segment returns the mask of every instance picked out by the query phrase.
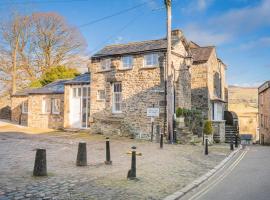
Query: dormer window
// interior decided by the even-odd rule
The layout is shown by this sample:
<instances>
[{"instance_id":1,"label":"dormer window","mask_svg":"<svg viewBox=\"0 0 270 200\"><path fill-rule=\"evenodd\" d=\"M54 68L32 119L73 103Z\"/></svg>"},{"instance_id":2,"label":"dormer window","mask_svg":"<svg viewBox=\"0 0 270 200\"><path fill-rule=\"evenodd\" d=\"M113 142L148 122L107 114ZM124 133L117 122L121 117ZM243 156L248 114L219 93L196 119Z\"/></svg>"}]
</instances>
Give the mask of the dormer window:
<instances>
[{"instance_id":1,"label":"dormer window","mask_svg":"<svg viewBox=\"0 0 270 200\"><path fill-rule=\"evenodd\" d=\"M105 59L101 61L101 69L105 71L106 70L110 70L111 68L111 59Z\"/></svg>"},{"instance_id":2,"label":"dormer window","mask_svg":"<svg viewBox=\"0 0 270 200\"><path fill-rule=\"evenodd\" d=\"M154 53L152 54L148 54L144 56L144 67L158 67L158 54Z\"/></svg>"},{"instance_id":3,"label":"dormer window","mask_svg":"<svg viewBox=\"0 0 270 200\"><path fill-rule=\"evenodd\" d=\"M132 69L133 65L133 56L123 56L122 59L122 69Z\"/></svg>"}]
</instances>

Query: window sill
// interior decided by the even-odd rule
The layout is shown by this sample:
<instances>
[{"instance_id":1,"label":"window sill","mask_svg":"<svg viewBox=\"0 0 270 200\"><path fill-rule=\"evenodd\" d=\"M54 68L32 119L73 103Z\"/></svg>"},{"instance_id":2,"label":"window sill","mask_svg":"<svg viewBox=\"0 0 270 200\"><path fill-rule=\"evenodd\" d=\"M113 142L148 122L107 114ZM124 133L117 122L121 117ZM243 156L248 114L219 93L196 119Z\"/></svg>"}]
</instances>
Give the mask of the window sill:
<instances>
[{"instance_id":1,"label":"window sill","mask_svg":"<svg viewBox=\"0 0 270 200\"><path fill-rule=\"evenodd\" d=\"M124 112L112 112L112 115L120 115Z\"/></svg>"},{"instance_id":2,"label":"window sill","mask_svg":"<svg viewBox=\"0 0 270 200\"><path fill-rule=\"evenodd\" d=\"M140 68L141 70L146 69L155 69L160 67L158 66L143 66L145 67Z\"/></svg>"},{"instance_id":3,"label":"window sill","mask_svg":"<svg viewBox=\"0 0 270 200\"><path fill-rule=\"evenodd\" d=\"M130 68L119 68L118 71L125 71L132 70L134 68L132 67Z\"/></svg>"}]
</instances>

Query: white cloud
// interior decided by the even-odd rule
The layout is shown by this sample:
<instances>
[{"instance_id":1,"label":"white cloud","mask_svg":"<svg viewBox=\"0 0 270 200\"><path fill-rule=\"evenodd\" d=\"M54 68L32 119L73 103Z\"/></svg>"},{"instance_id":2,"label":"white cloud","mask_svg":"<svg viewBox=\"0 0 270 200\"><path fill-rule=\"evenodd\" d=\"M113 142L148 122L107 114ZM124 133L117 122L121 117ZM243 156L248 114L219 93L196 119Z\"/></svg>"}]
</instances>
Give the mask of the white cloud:
<instances>
[{"instance_id":1,"label":"white cloud","mask_svg":"<svg viewBox=\"0 0 270 200\"><path fill-rule=\"evenodd\" d=\"M246 34L251 31L255 31L261 27L270 26L270 0L262 0L260 3L252 7L247 7L235 9L230 10L220 15L216 16L204 21L199 24L193 23L188 24L184 29L188 39L191 39L198 43L211 45L212 44L218 45L229 42L236 37L244 36ZM205 6L203 0L201 3L201 9ZM254 44L248 44L246 48ZM268 39L266 42L268 43Z\"/></svg>"},{"instance_id":2,"label":"white cloud","mask_svg":"<svg viewBox=\"0 0 270 200\"><path fill-rule=\"evenodd\" d=\"M182 7L182 12L190 14L194 14L194 12L202 12L206 10L210 6L213 1L214 0L191 0L183 9Z\"/></svg>"},{"instance_id":3,"label":"white cloud","mask_svg":"<svg viewBox=\"0 0 270 200\"><path fill-rule=\"evenodd\" d=\"M212 31L209 29L205 29L198 25L194 24L192 25L190 25L184 28L186 37L190 40L196 42L201 45L219 45L224 43L230 40L231 39L231 35L224 33L217 32L213 30Z\"/></svg>"},{"instance_id":4,"label":"white cloud","mask_svg":"<svg viewBox=\"0 0 270 200\"><path fill-rule=\"evenodd\" d=\"M259 39L248 42L241 45L240 44L240 49L243 50L249 50L253 48L264 48L270 46L270 37L263 37L259 38Z\"/></svg>"},{"instance_id":5,"label":"white cloud","mask_svg":"<svg viewBox=\"0 0 270 200\"><path fill-rule=\"evenodd\" d=\"M250 83L251 82L247 83L243 82L239 83L235 83L231 84L232 86L245 87L258 87L263 84L263 81L257 81Z\"/></svg>"},{"instance_id":6,"label":"white cloud","mask_svg":"<svg viewBox=\"0 0 270 200\"><path fill-rule=\"evenodd\" d=\"M246 7L237 9L233 9L218 17L209 20L209 24L219 30L226 31L226 30L234 33L235 34L242 34L248 31L252 31L262 26L269 26L270 24L270 0L262 0L259 4L253 7Z\"/></svg>"}]
</instances>

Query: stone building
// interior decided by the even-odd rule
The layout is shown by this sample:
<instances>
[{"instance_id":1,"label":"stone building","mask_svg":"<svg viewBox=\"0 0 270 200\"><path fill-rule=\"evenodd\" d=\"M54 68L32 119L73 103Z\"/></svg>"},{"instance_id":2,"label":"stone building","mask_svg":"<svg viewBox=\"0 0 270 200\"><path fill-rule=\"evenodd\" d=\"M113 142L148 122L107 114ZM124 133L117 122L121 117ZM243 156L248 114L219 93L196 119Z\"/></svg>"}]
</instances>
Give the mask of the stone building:
<instances>
[{"instance_id":1,"label":"stone building","mask_svg":"<svg viewBox=\"0 0 270 200\"><path fill-rule=\"evenodd\" d=\"M205 119L211 120L214 128L214 133L221 142L225 142L225 130L224 111L226 107L226 76L226 66L217 56L216 48L213 46L208 46L202 47L193 42L190 42L190 46L193 59L193 63L191 67L191 101L192 107L196 109L201 110Z\"/></svg>"},{"instance_id":2,"label":"stone building","mask_svg":"<svg viewBox=\"0 0 270 200\"><path fill-rule=\"evenodd\" d=\"M266 144L270 144L270 99L270 81L266 81L265 83L261 85L258 89L258 94L259 112L259 128L260 142Z\"/></svg>"},{"instance_id":3,"label":"stone building","mask_svg":"<svg viewBox=\"0 0 270 200\"><path fill-rule=\"evenodd\" d=\"M87 123L89 116L89 86L90 76L88 72L71 80L58 80L40 88L32 89L28 89L18 92L12 96L11 111L11 120L22 125L39 128L49 128L53 129L72 128L87 128ZM73 116L72 120L70 116Z\"/></svg>"},{"instance_id":4,"label":"stone building","mask_svg":"<svg viewBox=\"0 0 270 200\"><path fill-rule=\"evenodd\" d=\"M130 135L139 138L149 138L151 135L151 118L147 111L154 110L157 115L154 119L154 135L159 134L159 131L163 132L166 118L165 111L164 76L164 67L166 58L167 44L166 39L160 39L158 40L153 40L106 46L94 55L92 56L90 65L91 79L91 90L90 97L91 101L90 122L92 132L97 132L105 134ZM186 59L190 57L190 53L188 44L184 36L180 30L176 30L172 32L172 65L174 72L174 108L180 107L187 108L191 108L190 77L190 73L189 66L186 65Z\"/></svg>"},{"instance_id":5,"label":"stone building","mask_svg":"<svg viewBox=\"0 0 270 200\"><path fill-rule=\"evenodd\" d=\"M258 88L252 87L229 86L228 89L229 95L228 106L228 110L236 113L238 117L239 131L240 134L252 134L252 140L255 142L259 140L258 127Z\"/></svg>"}]
</instances>

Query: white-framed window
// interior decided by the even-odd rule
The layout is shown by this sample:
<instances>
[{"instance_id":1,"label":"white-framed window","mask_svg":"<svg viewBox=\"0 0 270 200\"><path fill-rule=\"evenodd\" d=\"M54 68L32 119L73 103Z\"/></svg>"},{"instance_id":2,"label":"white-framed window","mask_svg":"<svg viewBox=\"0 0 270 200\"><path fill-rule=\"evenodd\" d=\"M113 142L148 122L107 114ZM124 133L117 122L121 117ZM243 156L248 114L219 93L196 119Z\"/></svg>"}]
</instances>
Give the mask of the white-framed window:
<instances>
[{"instance_id":1,"label":"white-framed window","mask_svg":"<svg viewBox=\"0 0 270 200\"><path fill-rule=\"evenodd\" d=\"M23 101L21 107L22 112L23 114L27 114L28 112L28 101L26 100L27 101Z\"/></svg>"},{"instance_id":2,"label":"white-framed window","mask_svg":"<svg viewBox=\"0 0 270 200\"><path fill-rule=\"evenodd\" d=\"M54 98L52 100L52 105L51 103L52 107L52 114L60 114L60 99Z\"/></svg>"},{"instance_id":3,"label":"white-framed window","mask_svg":"<svg viewBox=\"0 0 270 200\"><path fill-rule=\"evenodd\" d=\"M111 69L111 59L107 58L108 59L103 59L101 62L101 69L103 70L107 70Z\"/></svg>"},{"instance_id":4,"label":"white-framed window","mask_svg":"<svg viewBox=\"0 0 270 200\"><path fill-rule=\"evenodd\" d=\"M45 113L50 113L51 112L51 108L50 99L48 98L43 98L42 101L42 113L47 114Z\"/></svg>"},{"instance_id":5,"label":"white-framed window","mask_svg":"<svg viewBox=\"0 0 270 200\"><path fill-rule=\"evenodd\" d=\"M80 97L82 94L81 88L79 87L73 87L72 90L72 96L75 97Z\"/></svg>"},{"instance_id":6,"label":"white-framed window","mask_svg":"<svg viewBox=\"0 0 270 200\"><path fill-rule=\"evenodd\" d=\"M98 90L97 93L97 100L99 100L104 101L105 99L105 90Z\"/></svg>"},{"instance_id":7,"label":"white-framed window","mask_svg":"<svg viewBox=\"0 0 270 200\"><path fill-rule=\"evenodd\" d=\"M154 53L152 54L148 54L144 56L144 67L158 67L159 63L158 58L158 54Z\"/></svg>"},{"instance_id":8,"label":"white-framed window","mask_svg":"<svg viewBox=\"0 0 270 200\"><path fill-rule=\"evenodd\" d=\"M122 84L119 82L115 82L117 83L113 83L112 88L113 89L112 102L113 103L112 110L113 113L120 113L122 112L121 108L122 100Z\"/></svg>"},{"instance_id":9,"label":"white-framed window","mask_svg":"<svg viewBox=\"0 0 270 200\"><path fill-rule=\"evenodd\" d=\"M123 56L122 59L122 69L132 69L133 65L133 56Z\"/></svg>"},{"instance_id":10,"label":"white-framed window","mask_svg":"<svg viewBox=\"0 0 270 200\"><path fill-rule=\"evenodd\" d=\"M223 104L218 102L213 102L212 105L212 120L216 121L220 121L223 120L223 113L224 111Z\"/></svg>"}]
</instances>

